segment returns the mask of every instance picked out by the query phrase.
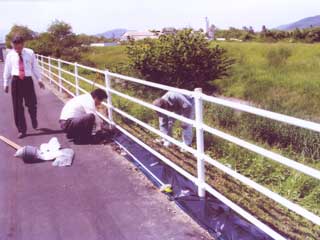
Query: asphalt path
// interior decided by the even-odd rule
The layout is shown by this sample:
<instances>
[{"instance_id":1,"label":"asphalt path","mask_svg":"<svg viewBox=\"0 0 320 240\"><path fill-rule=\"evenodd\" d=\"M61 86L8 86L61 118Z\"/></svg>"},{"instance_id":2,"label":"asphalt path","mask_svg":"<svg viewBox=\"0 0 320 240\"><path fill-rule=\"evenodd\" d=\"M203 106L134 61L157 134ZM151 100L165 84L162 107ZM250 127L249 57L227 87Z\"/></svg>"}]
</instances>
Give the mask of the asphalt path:
<instances>
[{"instance_id":1,"label":"asphalt path","mask_svg":"<svg viewBox=\"0 0 320 240\"><path fill-rule=\"evenodd\" d=\"M65 168L52 167L51 162L32 164L26 164L22 161L13 157L14 150L0 141L0 240L135 240L170 240L190 240L209 239L207 233L196 224L162 194L122 156L112 149L112 145L74 145L67 140L63 134L58 132L59 128L58 119L63 103L47 89L41 91L37 86L39 127L46 130L38 131L31 129L30 119L26 110L26 118L28 122L28 136L23 139L17 139L17 131L14 125L11 100L10 94L5 94L2 90L2 79L3 63L0 64L0 134L14 141L23 146L27 145L38 146L54 136L58 138L63 147L70 147L74 149L76 154L73 165Z\"/></svg>"}]
</instances>

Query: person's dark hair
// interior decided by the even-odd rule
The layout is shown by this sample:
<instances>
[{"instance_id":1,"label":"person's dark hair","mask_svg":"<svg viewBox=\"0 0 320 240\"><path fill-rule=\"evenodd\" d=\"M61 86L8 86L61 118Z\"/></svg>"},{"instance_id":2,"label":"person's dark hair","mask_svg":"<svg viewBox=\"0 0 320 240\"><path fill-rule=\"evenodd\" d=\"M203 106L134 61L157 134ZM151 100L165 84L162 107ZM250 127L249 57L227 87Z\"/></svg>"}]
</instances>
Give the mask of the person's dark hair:
<instances>
[{"instance_id":1,"label":"person's dark hair","mask_svg":"<svg viewBox=\"0 0 320 240\"><path fill-rule=\"evenodd\" d=\"M24 43L24 38L23 37L19 35L15 35L12 39L12 43L15 44L19 44Z\"/></svg>"},{"instance_id":2,"label":"person's dark hair","mask_svg":"<svg viewBox=\"0 0 320 240\"><path fill-rule=\"evenodd\" d=\"M167 109L168 107L168 103L165 99L161 98L159 98L153 101L153 105L154 105L161 108Z\"/></svg>"},{"instance_id":3,"label":"person's dark hair","mask_svg":"<svg viewBox=\"0 0 320 240\"><path fill-rule=\"evenodd\" d=\"M101 101L105 99L107 99L107 94L104 90L100 89L96 89L91 92L91 96L95 99L96 98L100 100Z\"/></svg>"}]
</instances>

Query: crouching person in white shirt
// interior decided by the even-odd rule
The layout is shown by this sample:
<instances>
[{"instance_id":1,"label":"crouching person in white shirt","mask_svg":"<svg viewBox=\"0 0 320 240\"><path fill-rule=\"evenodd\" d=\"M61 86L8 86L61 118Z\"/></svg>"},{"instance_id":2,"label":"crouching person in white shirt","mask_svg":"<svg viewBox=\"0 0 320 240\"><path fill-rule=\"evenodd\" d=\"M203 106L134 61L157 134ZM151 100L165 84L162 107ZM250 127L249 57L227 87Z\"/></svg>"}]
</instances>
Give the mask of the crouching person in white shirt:
<instances>
[{"instance_id":1,"label":"crouching person in white shirt","mask_svg":"<svg viewBox=\"0 0 320 240\"><path fill-rule=\"evenodd\" d=\"M92 143L92 136L93 130L97 131L101 129L103 122L98 116L96 112L97 111L96 107L100 105L104 99L107 99L107 95L105 91L101 89L96 89L90 93L74 97L73 99L69 100L63 108L60 117L60 125L62 130L67 134L67 138L73 139L75 143L80 144Z\"/></svg>"}]
</instances>

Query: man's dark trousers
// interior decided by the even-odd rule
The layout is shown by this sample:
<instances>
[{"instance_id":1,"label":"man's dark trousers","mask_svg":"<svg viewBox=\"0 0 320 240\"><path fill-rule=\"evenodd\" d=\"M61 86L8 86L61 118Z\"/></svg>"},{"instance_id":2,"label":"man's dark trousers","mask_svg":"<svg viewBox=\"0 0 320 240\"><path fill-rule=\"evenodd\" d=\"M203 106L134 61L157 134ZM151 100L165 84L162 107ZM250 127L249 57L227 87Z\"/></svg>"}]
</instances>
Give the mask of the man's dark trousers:
<instances>
[{"instance_id":1,"label":"man's dark trousers","mask_svg":"<svg viewBox=\"0 0 320 240\"><path fill-rule=\"evenodd\" d=\"M26 133L27 128L25 116L24 111L24 104L28 109L33 127L36 128L37 126L37 100L35 92L34 85L32 77L26 77L22 80L17 76L13 76L11 87L12 97L14 116L15 123L17 128L20 133Z\"/></svg>"},{"instance_id":2,"label":"man's dark trousers","mask_svg":"<svg viewBox=\"0 0 320 240\"><path fill-rule=\"evenodd\" d=\"M62 130L67 133L67 137L76 141L81 142L89 142L91 141L92 133L95 123L95 115L93 114L86 114L80 117L74 118L73 118L66 120L60 120L60 125Z\"/></svg>"}]
</instances>

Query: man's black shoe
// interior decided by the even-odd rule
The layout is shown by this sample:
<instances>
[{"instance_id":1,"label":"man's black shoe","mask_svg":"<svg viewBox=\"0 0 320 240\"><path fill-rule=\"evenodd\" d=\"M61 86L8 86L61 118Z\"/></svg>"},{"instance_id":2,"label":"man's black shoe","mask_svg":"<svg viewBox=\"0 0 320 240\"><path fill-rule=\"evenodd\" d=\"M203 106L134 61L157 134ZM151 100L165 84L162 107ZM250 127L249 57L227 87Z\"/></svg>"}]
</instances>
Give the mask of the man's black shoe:
<instances>
[{"instance_id":1,"label":"man's black shoe","mask_svg":"<svg viewBox=\"0 0 320 240\"><path fill-rule=\"evenodd\" d=\"M37 120L32 120L32 125L35 130L39 129L38 128L38 124Z\"/></svg>"},{"instance_id":2,"label":"man's black shoe","mask_svg":"<svg viewBox=\"0 0 320 240\"><path fill-rule=\"evenodd\" d=\"M18 136L19 139L24 138L26 135L26 133L19 133Z\"/></svg>"}]
</instances>

